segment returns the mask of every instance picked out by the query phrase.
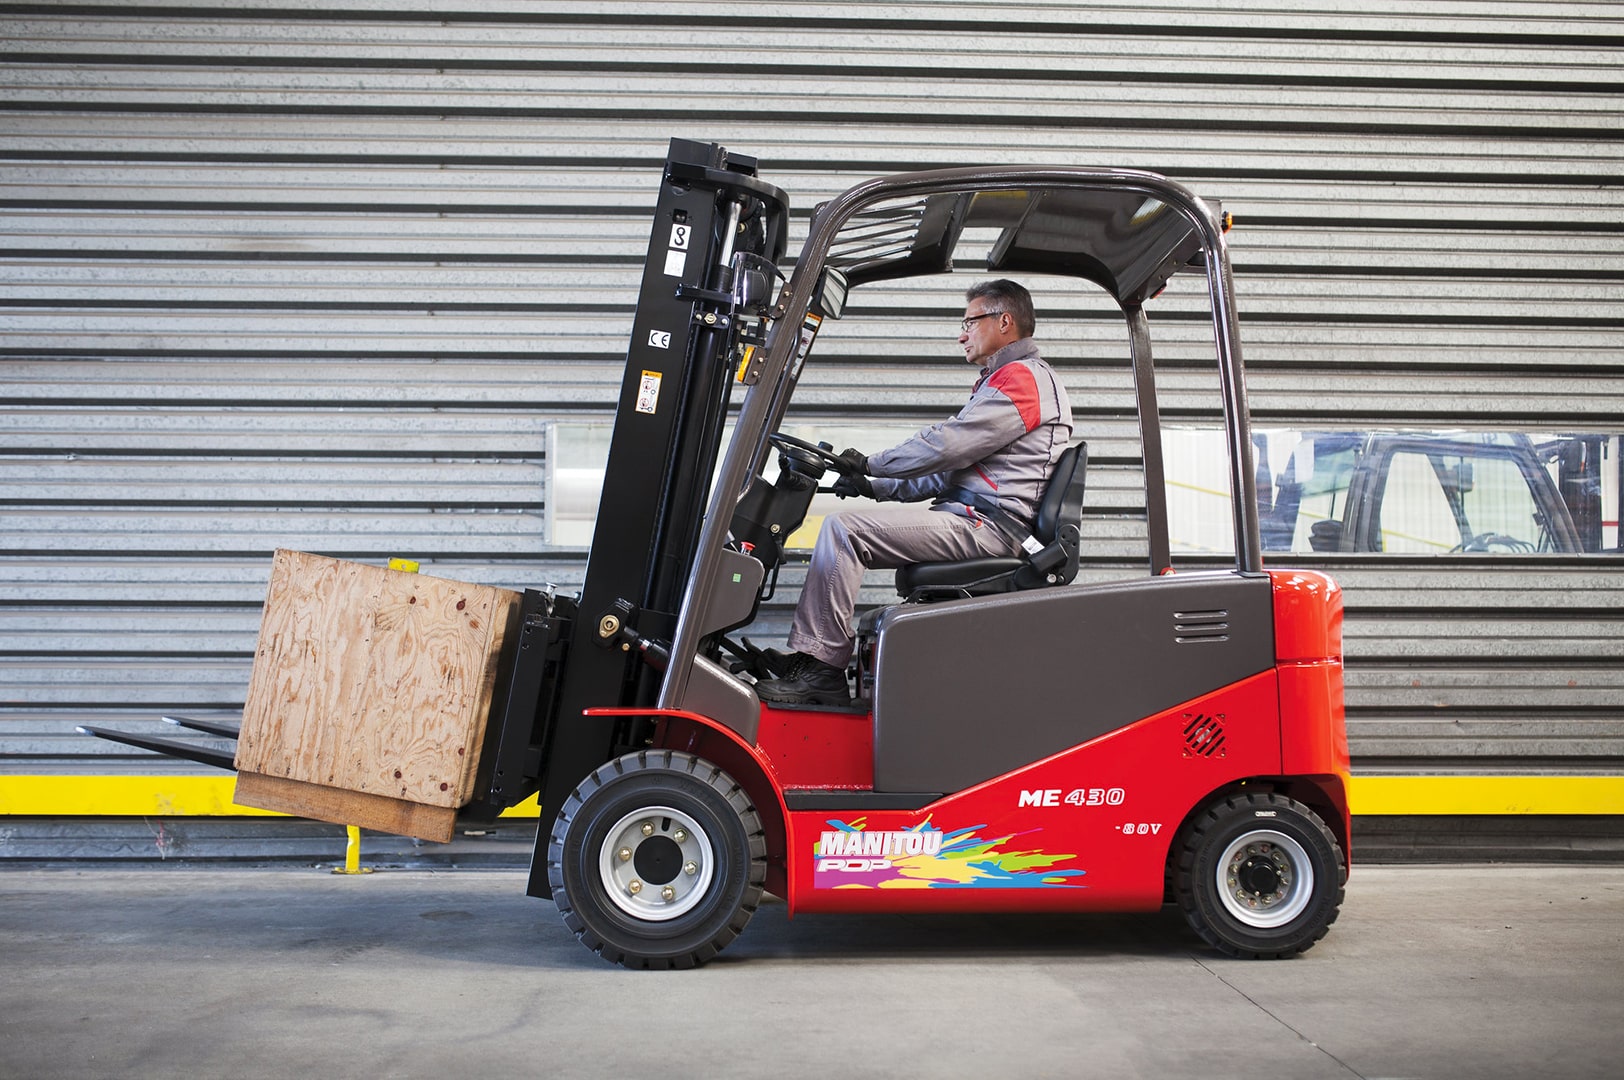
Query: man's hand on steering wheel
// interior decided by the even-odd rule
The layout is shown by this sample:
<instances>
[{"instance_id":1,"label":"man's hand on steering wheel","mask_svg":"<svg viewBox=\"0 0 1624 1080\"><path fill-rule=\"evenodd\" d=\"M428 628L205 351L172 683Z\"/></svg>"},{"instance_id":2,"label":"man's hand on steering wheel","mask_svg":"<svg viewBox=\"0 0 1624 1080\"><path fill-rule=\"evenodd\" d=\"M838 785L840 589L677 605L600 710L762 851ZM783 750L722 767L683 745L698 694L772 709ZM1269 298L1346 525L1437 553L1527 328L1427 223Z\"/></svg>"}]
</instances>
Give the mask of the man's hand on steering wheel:
<instances>
[{"instance_id":1,"label":"man's hand on steering wheel","mask_svg":"<svg viewBox=\"0 0 1624 1080\"><path fill-rule=\"evenodd\" d=\"M847 448L832 459L831 464L839 474L832 487L833 493L841 499L857 496L873 498L875 493L867 475L867 456L854 448Z\"/></svg>"},{"instance_id":2,"label":"man's hand on steering wheel","mask_svg":"<svg viewBox=\"0 0 1624 1080\"><path fill-rule=\"evenodd\" d=\"M841 499L857 496L869 498L874 498L874 491L868 477L859 472L838 476L832 486L833 493Z\"/></svg>"},{"instance_id":3,"label":"man's hand on steering wheel","mask_svg":"<svg viewBox=\"0 0 1624 1080\"><path fill-rule=\"evenodd\" d=\"M867 475L868 471L868 457L856 449L848 447L835 456L831 463L835 469L844 476Z\"/></svg>"}]
</instances>

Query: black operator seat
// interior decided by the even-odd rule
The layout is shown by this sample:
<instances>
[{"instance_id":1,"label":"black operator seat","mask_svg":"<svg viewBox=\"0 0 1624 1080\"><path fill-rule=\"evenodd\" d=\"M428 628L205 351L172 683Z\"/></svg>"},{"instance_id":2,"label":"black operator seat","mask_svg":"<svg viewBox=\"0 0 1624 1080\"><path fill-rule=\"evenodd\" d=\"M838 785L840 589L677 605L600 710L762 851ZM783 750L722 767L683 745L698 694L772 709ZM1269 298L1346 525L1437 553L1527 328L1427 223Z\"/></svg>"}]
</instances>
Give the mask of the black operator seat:
<instances>
[{"instance_id":1,"label":"black operator seat","mask_svg":"<svg viewBox=\"0 0 1624 1080\"><path fill-rule=\"evenodd\" d=\"M1080 519L1084 498L1087 458L1086 442L1075 443L1064 450L1055 465L1036 516L1032 536L1042 547L1037 552L1017 557L987 558L948 562L914 563L897 569L895 582L898 595L911 602L1003 593L1070 583L1078 572L1081 534Z\"/></svg>"}]
</instances>

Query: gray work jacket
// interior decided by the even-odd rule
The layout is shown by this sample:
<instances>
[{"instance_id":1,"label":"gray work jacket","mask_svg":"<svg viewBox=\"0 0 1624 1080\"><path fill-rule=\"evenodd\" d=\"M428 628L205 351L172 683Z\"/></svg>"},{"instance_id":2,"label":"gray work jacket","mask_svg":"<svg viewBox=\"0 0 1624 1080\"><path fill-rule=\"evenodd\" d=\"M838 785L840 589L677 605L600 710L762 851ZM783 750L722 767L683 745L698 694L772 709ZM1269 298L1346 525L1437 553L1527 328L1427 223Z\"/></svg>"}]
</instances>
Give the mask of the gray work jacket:
<instances>
[{"instance_id":1,"label":"gray work jacket","mask_svg":"<svg viewBox=\"0 0 1624 1080\"><path fill-rule=\"evenodd\" d=\"M868 464L876 499L903 501L938 498L938 508L976 519L975 505L994 505L1030 527L1056 460L1071 440L1072 418L1066 390L1031 338L1023 338L994 352L965 405L954 417L924 429L898 445L869 456Z\"/></svg>"}]
</instances>

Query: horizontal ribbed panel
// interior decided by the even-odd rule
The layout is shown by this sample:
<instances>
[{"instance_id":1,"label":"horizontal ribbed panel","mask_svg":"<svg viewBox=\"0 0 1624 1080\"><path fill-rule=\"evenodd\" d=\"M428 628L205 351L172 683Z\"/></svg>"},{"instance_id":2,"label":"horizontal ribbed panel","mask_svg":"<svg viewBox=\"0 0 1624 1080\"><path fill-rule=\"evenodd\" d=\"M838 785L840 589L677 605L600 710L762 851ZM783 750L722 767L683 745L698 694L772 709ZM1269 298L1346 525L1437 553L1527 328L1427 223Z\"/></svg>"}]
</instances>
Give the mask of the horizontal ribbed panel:
<instances>
[{"instance_id":1,"label":"horizontal ribbed panel","mask_svg":"<svg viewBox=\"0 0 1624 1080\"><path fill-rule=\"evenodd\" d=\"M763 176L792 195L792 257L816 203L875 173L976 163L1127 165L1170 173L1228 209L1253 414L1261 425L1479 425L1617 434L1624 426L1624 5L1481 2L1434 8L1292 0L1086 4L573 3L568 9L495 0L179 0L175 3L0 7L0 768L153 769L150 758L72 734L87 719L159 733L161 710L228 716L242 704L271 548L279 544L369 560L422 556L427 573L509 587L580 583L584 553L547 547L552 425L608 417L615 403L660 160L671 135L717 141L761 159ZM1624 605L1617 556L1587 560L1321 560L1346 586L1349 726L1357 764L1371 768L1615 768L1624 757ZM847 320L827 327L795 405L804 425L933 422L962 401L967 371L951 362L958 298L933 281L859 289ZM1065 380L1091 453L1084 579L1105 580L1143 572L1144 492L1121 318L1069 285L1038 278L1040 340ZM1178 280L1150 309L1165 422L1213 421L1217 404L1201 290ZM755 636L782 635L803 571L790 567ZM889 600L888 574L873 576L863 603Z\"/></svg>"}]
</instances>

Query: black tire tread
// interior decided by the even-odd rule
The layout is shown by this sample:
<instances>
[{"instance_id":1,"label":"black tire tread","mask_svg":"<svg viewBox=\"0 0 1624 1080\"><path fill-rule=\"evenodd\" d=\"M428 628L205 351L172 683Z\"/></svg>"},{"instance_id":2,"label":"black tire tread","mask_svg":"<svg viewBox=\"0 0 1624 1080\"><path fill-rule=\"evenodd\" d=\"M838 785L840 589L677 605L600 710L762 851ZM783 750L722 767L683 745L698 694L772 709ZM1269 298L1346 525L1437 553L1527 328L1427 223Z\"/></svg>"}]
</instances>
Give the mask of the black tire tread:
<instances>
[{"instance_id":1,"label":"black tire tread","mask_svg":"<svg viewBox=\"0 0 1624 1080\"><path fill-rule=\"evenodd\" d=\"M744 789L718 766L685 752L662 748L638 751L621 756L599 767L571 792L553 822L548 849L548 871L555 903L566 926L583 944L609 962L636 969L690 969L711 959L743 930L759 906L764 891L766 839L760 817ZM617 945L596 934L580 914L566 889L563 872L564 848L569 829L589 798L612 781L633 773L668 771L690 776L721 796L738 816L746 834L750 862L746 886L740 902L723 926L707 940L683 953L669 956L647 955Z\"/></svg>"},{"instance_id":2,"label":"black tire tread","mask_svg":"<svg viewBox=\"0 0 1624 1080\"><path fill-rule=\"evenodd\" d=\"M1282 959L1300 954L1322 939L1339 916L1346 889L1346 870L1340 846L1329 829L1310 807L1285 795L1269 792L1245 792L1214 800L1189 822L1175 850L1174 894L1187 921L1205 943L1227 956L1243 959ZM1251 947L1227 940L1200 912L1195 869L1203 840L1233 816L1261 809L1287 811L1302 819L1299 823L1315 830L1329 849L1336 869L1336 891L1326 918L1307 928L1309 932L1271 947Z\"/></svg>"}]
</instances>

